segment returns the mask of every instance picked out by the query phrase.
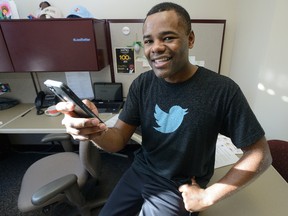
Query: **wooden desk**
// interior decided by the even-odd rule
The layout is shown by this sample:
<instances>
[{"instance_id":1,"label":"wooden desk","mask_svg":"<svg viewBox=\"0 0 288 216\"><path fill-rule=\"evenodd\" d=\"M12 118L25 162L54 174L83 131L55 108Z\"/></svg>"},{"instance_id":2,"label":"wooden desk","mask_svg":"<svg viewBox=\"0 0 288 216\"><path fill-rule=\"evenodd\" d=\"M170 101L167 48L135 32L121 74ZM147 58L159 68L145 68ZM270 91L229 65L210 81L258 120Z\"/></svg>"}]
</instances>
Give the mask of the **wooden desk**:
<instances>
[{"instance_id":1,"label":"wooden desk","mask_svg":"<svg viewBox=\"0 0 288 216\"><path fill-rule=\"evenodd\" d=\"M236 194L226 199L221 201L205 211L200 214L200 216L269 216L273 215L278 216L284 216L288 214L288 185L287 183L274 168L273 166L270 166L269 169L254 182ZM224 175L228 171L231 166L222 167L215 170L215 173L211 180L211 183L216 181Z\"/></svg>"}]
</instances>

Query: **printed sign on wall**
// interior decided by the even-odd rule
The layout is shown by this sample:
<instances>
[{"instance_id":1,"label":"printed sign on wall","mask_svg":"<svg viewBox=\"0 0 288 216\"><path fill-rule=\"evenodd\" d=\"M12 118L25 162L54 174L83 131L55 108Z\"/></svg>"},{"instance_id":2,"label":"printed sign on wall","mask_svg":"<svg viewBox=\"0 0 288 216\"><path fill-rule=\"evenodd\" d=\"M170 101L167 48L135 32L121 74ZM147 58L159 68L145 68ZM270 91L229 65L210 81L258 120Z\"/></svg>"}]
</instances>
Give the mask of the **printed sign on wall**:
<instances>
[{"instance_id":1,"label":"printed sign on wall","mask_svg":"<svg viewBox=\"0 0 288 216\"><path fill-rule=\"evenodd\" d=\"M132 48L125 47L123 48L116 48L116 54L117 68L117 72L120 73L126 73L130 74L131 73L135 73L135 66L134 53L134 49Z\"/></svg>"}]
</instances>

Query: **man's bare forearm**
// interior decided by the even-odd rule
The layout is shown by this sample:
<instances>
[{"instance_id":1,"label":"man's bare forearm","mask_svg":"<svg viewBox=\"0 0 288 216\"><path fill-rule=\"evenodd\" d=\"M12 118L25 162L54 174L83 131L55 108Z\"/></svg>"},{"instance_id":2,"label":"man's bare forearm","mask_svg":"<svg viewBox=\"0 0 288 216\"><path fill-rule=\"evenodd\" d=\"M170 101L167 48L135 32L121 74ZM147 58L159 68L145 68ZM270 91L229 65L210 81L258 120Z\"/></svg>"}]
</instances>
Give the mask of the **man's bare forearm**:
<instances>
[{"instance_id":1,"label":"man's bare forearm","mask_svg":"<svg viewBox=\"0 0 288 216\"><path fill-rule=\"evenodd\" d=\"M225 176L216 183L207 188L206 192L211 195L212 194L211 199L210 197L212 203L215 203L235 193L247 185L252 182L270 166L272 162L272 160L269 148L266 142L265 137L256 143L251 147L244 149L244 154L239 160L229 171Z\"/></svg>"}]
</instances>

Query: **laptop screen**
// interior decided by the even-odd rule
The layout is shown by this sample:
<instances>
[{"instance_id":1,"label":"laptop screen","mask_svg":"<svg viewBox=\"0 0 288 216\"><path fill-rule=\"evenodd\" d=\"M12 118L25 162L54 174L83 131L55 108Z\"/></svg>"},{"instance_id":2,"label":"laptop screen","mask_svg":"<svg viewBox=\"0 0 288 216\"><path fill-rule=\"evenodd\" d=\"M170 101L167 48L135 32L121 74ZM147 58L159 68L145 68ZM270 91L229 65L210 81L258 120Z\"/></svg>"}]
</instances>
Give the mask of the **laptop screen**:
<instances>
[{"instance_id":1,"label":"laptop screen","mask_svg":"<svg viewBox=\"0 0 288 216\"><path fill-rule=\"evenodd\" d=\"M123 100L123 90L122 83L111 83L101 82L98 82L94 83L94 98L96 102L101 101L117 101L122 102Z\"/></svg>"}]
</instances>

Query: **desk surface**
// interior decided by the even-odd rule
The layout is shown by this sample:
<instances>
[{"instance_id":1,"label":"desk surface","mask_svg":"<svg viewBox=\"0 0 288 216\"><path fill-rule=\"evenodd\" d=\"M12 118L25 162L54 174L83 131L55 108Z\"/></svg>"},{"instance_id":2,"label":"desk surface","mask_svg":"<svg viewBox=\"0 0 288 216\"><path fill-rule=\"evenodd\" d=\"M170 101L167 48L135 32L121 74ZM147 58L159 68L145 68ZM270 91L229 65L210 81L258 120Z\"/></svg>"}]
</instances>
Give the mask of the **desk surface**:
<instances>
[{"instance_id":1,"label":"desk surface","mask_svg":"<svg viewBox=\"0 0 288 216\"><path fill-rule=\"evenodd\" d=\"M38 115L36 114L36 110L33 104L20 104L12 108L5 110L4 109L4 113L0 113L0 121L3 121L1 116L5 117L5 123L0 128L0 133L11 134L11 133L20 134L52 133L65 133L66 131L64 127L61 123L64 116L61 113L59 116L53 117L45 115L46 114ZM101 113L100 118L104 121L106 121L114 115L110 113ZM10 121L9 119L10 116Z\"/></svg>"},{"instance_id":2,"label":"desk surface","mask_svg":"<svg viewBox=\"0 0 288 216\"><path fill-rule=\"evenodd\" d=\"M200 216L269 216L273 215L278 216L283 216L287 215L288 211L288 207L287 203L288 199L288 185L287 183L274 168L273 166L270 166L269 169L254 182L236 194L226 199L221 201L205 211L200 214ZM215 170L215 173L210 182L215 182L223 176L228 171L231 166L222 167Z\"/></svg>"},{"instance_id":3,"label":"desk surface","mask_svg":"<svg viewBox=\"0 0 288 216\"><path fill-rule=\"evenodd\" d=\"M34 105L32 104L19 104L11 108L3 110L0 111L0 122L1 120L0 128L11 122L16 119L20 116L27 112L29 110L34 108Z\"/></svg>"},{"instance_id":4,"label":"desk surface","mask_svg":"<svg viewBox=\"0 0 288 216\"><path fill-rule=\"evenodd\" d=\"M287 200L288 202L288 185L285 180L281 177L275 169L271 166L266 172L250 185L236 194L216 204L199 215L202 216L261 216L269 216L273 215L278 216L282 216L287 215L288 209ZM0 112L0 119L4 124L0 125L0 133L12 133L16 134L23 133L61 133L65 132L65 128L61 124L61 120L63 119L63 115L55 117L49 117L45 115L36 115L36 110L32 104L21 104L14 107ZM216 169L213 178L211 179L211 183L215 182L227 172L231 166L227 166ZM105 121L111 118L114 114L100 114L101 119ZM25 116L22 115L27 112Z\"/></svg>"}]
</instances>

